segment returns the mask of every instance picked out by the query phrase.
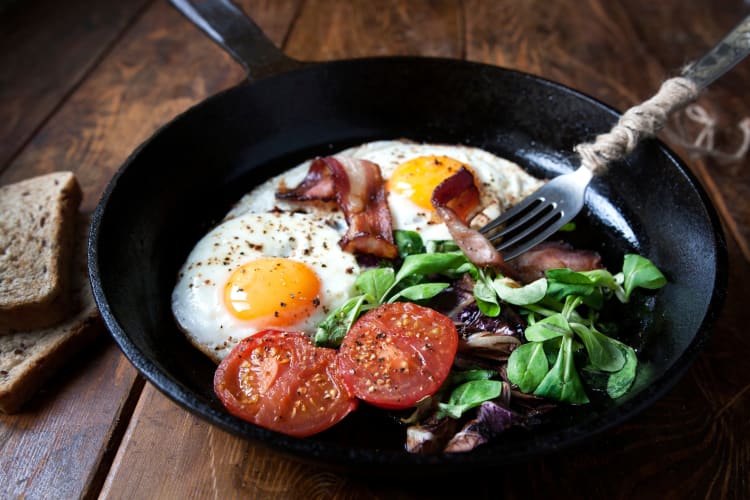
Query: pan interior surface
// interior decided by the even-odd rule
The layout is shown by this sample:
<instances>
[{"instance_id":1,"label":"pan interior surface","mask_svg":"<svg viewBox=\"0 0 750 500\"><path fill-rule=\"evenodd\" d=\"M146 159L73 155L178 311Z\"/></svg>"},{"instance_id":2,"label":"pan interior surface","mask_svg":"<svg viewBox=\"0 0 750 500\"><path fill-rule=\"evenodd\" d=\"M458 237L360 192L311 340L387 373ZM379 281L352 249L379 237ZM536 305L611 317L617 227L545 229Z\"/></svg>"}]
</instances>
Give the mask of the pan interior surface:
<instances>
[{"instance_id":1,"label":"pan interior surface","mask_svg":"<svg viewBox=\"0 0 750 500\"><path fill-rule=\"evenodd\" d=\"M285 437L236 419L226 413L211 389L215 365L187 342L174 323L169 301L178 270L195 242L227 212L233 202L263 180L310 157L334 153L342 148L372 140L407 138L415 141L464 144L482 148L514 161L538 177L550 177L575 168L574 146L609 128L618 115L592 99L553 83L496 67L457 61L414 58L392 58L335 62L313 66L231 89L198 105L168 124L131 156L112 181L95 213L91 244L92 276L96 298L108 327L127 357L147 378L172 399L211 422L241 436L256 440L299 457L335 464L400 466L407 465L490 465L521 460L570 445L616 424L647 406L672 386L697 354L720 301L726 264L721 233L713 210L694 179L671 153L655 141L643 143L629 159L613 166L590 186L585 209L579 219L576 244L599 251L610 268L619 271L624 253L633 251L650 257L666 274L670 284L657 294L628 305L623 321L640 353L641 367L635 388L623 399L553 412L532 431L515 431L470 453L457 455L413 456L403 451L404 430L379 412L364 407L327 432L304 440Z\"/></svg>"}]
</instances>

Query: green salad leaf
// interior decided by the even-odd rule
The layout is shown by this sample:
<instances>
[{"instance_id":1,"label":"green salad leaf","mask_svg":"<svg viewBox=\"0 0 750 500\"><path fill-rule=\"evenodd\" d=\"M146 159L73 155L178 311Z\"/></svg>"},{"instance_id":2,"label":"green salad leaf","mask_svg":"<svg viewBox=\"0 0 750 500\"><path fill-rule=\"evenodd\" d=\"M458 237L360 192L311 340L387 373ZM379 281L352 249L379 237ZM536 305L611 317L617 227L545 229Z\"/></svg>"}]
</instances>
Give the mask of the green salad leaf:
<instances>
[{"instance_id":1,"label":"green salad leaf","mask_svg":"<svg viewBox=\"0 0 750 500\"><path fill-rule=\"evenodd\" d=\"M480 279L475 284L473 290L473 294L480 312L490 317L497 317L500 313L501 309L497 294L491 284L484 279Z\"/></svg>"},{"instance_id":2,"label":"green salad leaf","mask_svg":"<svg viewBox=\"0 0 750 500\"><path fill-rule=\"evenodd\" d=\"M383 267L381 268L375 268L364 272L358 276L355 281L355 288L366 297L366 300L371 303L379 303L395 283L395 271L389 267Z\"/></svg>"},{"instance_id":3,"label":"green salad leaf","mask_svg":"<svg viewBox=\"0 0 750 500\"><path fill-rule=\"evenodd\" d=\"M620 343L596 330L593 326L588 326L581 323L572 323L571 326L573 330L584 345L588 353L590 364L601 371L614 372L621 370L625 363L625 358L619 345Z\"/></svg>"},{"instance_id":4,"label":"green salad leaf","mask_svg":"<svg viewBox=\"0 0 750 500\"><path fill-rule=\"evenodd\" d=\"M535 395L573 404L587 404L589 401L575 366L573 351L573 343L570 337L566 336L562 338L557 358L555 363L536 388L533 393Z\"/></svg>"},{"instance_id":5,"label":"green salad leaf","mask_svg":"<svg viewBox=\"0 0 750 500\"><path fill-rule=\"evenodd\" d=\"M411 301L420 301L432 298L451 285L448 283L421 283L403 289L391 297L387 302L392 303L398 300L405 299Z\"/></svg>"},{"instance_id":6,"label":"green salad leaf","mask_svg":"<svg viewBox=\"0 0 750 500\"><path fill-rule=\"evenodd\" d=\"M439 402L437 417L442 418L446 416L457 419L465 412L482 404L483 402L494 399L500 396L502 392L502 382L497 380L478 379L465 382L452 390L446 403Z\"/></svg>"},{"instance_id":7,"label":"green salad leaf","mask_svg":"<svg viewBox=\"0 0 750 500\"><path fill-rule=\"evenodd\" d=\"M427 253L410 255L405 258L396 276L396 283L411 275L448 274L458 274L456 271L469 261L462 252L457 251L442 253Z\"/></svg>"},{"instance_id":8,"label":"green salad leaf","mask_svg":"<svg viewBox=\"0 0 750 500\"><path fill-rule=\"evenodd\" d=\"M351 298L338 308L331 313L318 325L313 341L316 345L326 347L338 347L356 319L360 314L366 299L366 295L360 295Z\"/></svg>"},{"instance_id":9,"label":"green salad leaf","mask_svg":"<svg viewBox=\"0 0 750 500\"><path fill-rule=\"evenodd\" d=\"M549 371L549 365L543 342L529 342L520 346L513 351L508 359L507 370L507 374L510 380L517 384L522 392L531 393L536 389Z\"/></svg>"},{"instance_id":10,"label":"green salad leaf","mask_svg":"<svg viewBox=\"0 0 750 500\"><path fill-rule=\"evenodd\" d=\"M423 243L421 236L415 231L401 230L394 230L394 241L399 250L399 257L404 258L409 255L415 254L426 253L426 249Z\"/></svg>"},{"instance_id":11,"label":"green salad leaf","mask_svg":"<svg viewBox=\"0 0 750 500\"><path fill-rule=\"evenodd\" d=\"M634 254L627 254L624 259L622 272L614 275L603 269L581 272L576 272L569 269L554 269L546 272L547 289L544 298L534 303L522 305L522 311L526 314L528 325L524 333L527 342L513 352L508 361L507 373L510 381L518 386L521 391L574 404L586 403L588 399L576 368L577 345L581 347L583 363L588 373L605 377L607 394L613 398L621 397L630 389L636 376L638 364L637 355L631 347L603 333L598 321L599 312L606 300L614 297L626 303L636 288L657 289L666 284L666 279L650 260Z\"/></svg>"},{"instance_id":12,"label":"green salad leaf","mask_svg":"<svg viewBox=\"0 0 750 500\"><path fill-rule=\"evenodd\" d=\"M568 321L562 313L558 313L533 323L527 327L524 333L527 340L534 342L541 342L555 338L570 335L571 329Z\"/></svg>"},{"instance_id":13,"label":"green salad leaf","mask_svg":"<svg viewBox=\"0 0 750 500\"><path fill-rule=\"evenodd\" d=\"M547 295L548 282L545 278L541 278L524 286L519 286L517 282L509 278L503 277L497 277L492 283L493 288L500 299L510 304L517 305L524 305L533 304L542 300Z\"/></svg>"},{"instance_id":14,"label":"green salad leaf","mask_svg":"<svg viewBox=\"0 0 750 500\"><path fill-rule=\"evenodd\" d=\"M607 393L611 398L616 399L624 395L630 388L635 380L638 361L635 351L630 347L622 343L618 343L621 350L625 358L625 362L622 368L609 376L607 384Z\"/></svg>"},{"instance_id":15,"label":"green salad leaf","mask_svg":"<svg viewBox=\"0 0 750 500\"><path fill-rule=\"evenodd\" d=\"M638 287L649 289L657 289L663 287L666 283L666 279L656 266L648 259L639 255L633 254L627 254L624 259L623 270L624 281L623 286L625 294L625 301L628 301L633 290Z\"/></svg>"}]
</instances>

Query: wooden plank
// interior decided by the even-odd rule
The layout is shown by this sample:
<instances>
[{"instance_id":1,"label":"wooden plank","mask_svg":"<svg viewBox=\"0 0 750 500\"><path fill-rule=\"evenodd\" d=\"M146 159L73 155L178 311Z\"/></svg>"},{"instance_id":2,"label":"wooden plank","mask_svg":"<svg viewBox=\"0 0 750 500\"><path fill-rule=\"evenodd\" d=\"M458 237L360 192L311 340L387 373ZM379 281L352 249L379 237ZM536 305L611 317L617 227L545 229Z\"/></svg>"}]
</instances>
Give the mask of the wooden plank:
<instances>
[{"instance_id":1,"label":"wooden plank","mask_svg":"<svg viewBox=\"0 0 750 500\"><path fill-rule=\"evenodd\" d=\"M121 418L127 422L142 385L136 372L110 340L103 340L78 356L17 415L0 415L0 471L14 479L0 481L0 497L61 498L84 497L99 489L103 480L101 464L109 465L115 450L109 446L112 441L118 442L124 429ZM0 74L0 134L3 138L0 148L0 168L54 112L72 89L80 82L146 2L93 2L81 0L67 3L64 9L54 2L42 1L25 2L12 5L0 20ZM44 161L28 171L16 170L16 178L5 170L0 177L0 183L64 168L75 170L75 166ZM74 129L75 119L66 125Z\"/></svg>"},{"instance_id":2,"label":"wooden plank","mask_svg":"<svg viewBox=\"0 0 750 500\"><path fill-rule=\"evenodd\" d=\"M0 479L0 498L80 498L98 490L104 478L100 470L100 463L109 464L115 451L108 446L113 439L117 442L124 429L120 424L121 417L127 421L137 399L128 397L139 394L143 382L136 382L137 372L124 358L111 340L105 339L80 353L58 377L31 400L20 414L10 415L0 414Z\"/></svg>"},{"instance_id":3,"label":"wooden plank","mask_svg":"<svg viewBox=\"0 0 750 500\"><path fill-rule=\"evenodd\" d=\"M105 185L131 152L159 127L181 112L211 95L242 81L244 73L231 57L203 36L166 2L156 2L119 42L109 55L69 98L63 108L45 125L4 173L3 180L7 182L27 177L50 168L73 170L77 174L84 193L83 210L93 210Z\"/></svg>"},{"instance_id":4,"label":"wooden plank","mask_svg":"<svg viewBox=\"0 0 750 500\"><path fill-rule=\"evenodd\" d=\"M64 99L95 65L150 0L141 0L125 2L89 0L77 0L61 3L54 0L29 0L22 2L14 2L7 6L0 17L0 138L0 172Z\"/></svg>"},{"instance_id":5,"label":"wooden plank","mask_svg":"<svg viewBox=\"0 0 750 500\"><path fill-rule=\"evenodd\" d=\"M337 2L333 0L312 0L304 3L304 7L284 48L290 56L303 60L331 60L347 58L398 54L461 58L463 51L463 37L460 2L453 0L442 0L434 2L403 2L396 0Z\"/></svg>"},{"instance_id":6,"label":"wooden plank","mask_svg":"<svg viewBox=\"0 0 750 500\"><path fill-rule=\"evenodd\" d=\"M257 498L272 499L295 498L313 498L336 491L358 492L367 490L351 486L345 478L321 468L289 460L277 453L237 438L191 415L158 392L153 386L147 384L126 434L123 444L114 461L111 473L100 494L101 499L154 498ZM170 445L153 445L164 442L164 435L170 435Z\"/></svg>"},{"instance_id":7,"label":"wooden plank","mask_svg":"<svg viewBox=\"0 0 750 500\"><path fill-rule=\"evenodd\" d=\"M663 75L662 67L655 61L642 58L645 48L639 43L636 29L627 14L627 9L615 3L591 1L577 3L534 0L519 4L510 0L495 2L486 2L479 0L466 0L467 58L519 70L556 81L590 94L614 106L621 108L634 103L647 95L649 83L656 86ZM636 86L629 85L626 76L637 67L640 75Z\"/></svg>"}]
</instances>

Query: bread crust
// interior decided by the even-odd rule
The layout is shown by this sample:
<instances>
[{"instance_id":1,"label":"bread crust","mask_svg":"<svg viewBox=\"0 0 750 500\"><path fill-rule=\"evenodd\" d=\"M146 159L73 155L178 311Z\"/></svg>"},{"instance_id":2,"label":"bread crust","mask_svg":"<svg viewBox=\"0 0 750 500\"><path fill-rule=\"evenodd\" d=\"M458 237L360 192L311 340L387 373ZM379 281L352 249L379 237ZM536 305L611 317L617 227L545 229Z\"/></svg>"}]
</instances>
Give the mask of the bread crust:
<instances>
[{"instance_id":1,"label":"bread crust","mask_svg":"<svg viewBox=\"0 0 750 500\"><path fill-rule=\"evenodd\" d=\"M91 290L87 270L86 246L89 222L88 218L80 217L77 223L76 235L73 239L76 243L70 294L74 313L69 318L53 327L21 332L0 336L0 412L13 413L19 411L24 403L28 401L46 381L77 352L92 343L104 330Z\"/></svg>"},{"instance_id":2,"label":"bread crust","mask_svg":"<svg viewBox=\"0 0 750 500\"><path fill-rule=\"evenodd\" d=\"M81 201L81 190L72 172L55 172L16 183L0 187L0 297L0 335L56 325L70 313L70 281L76 214Z\"/></svg>"}]
</instances>

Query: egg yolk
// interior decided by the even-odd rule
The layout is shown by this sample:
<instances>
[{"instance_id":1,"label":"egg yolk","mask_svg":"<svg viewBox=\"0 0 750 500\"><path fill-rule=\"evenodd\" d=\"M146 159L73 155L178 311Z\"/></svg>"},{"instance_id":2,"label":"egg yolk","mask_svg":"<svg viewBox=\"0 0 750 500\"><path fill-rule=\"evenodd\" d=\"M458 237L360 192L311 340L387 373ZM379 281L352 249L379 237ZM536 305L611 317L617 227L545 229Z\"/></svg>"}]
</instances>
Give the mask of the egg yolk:
<instances>
[{"instance_id":1,"label":"egg yolk","mask_svg":"<svg viewBox=\"0 0 750 500\"><path fill-rule=\"evenodd\" d=\"M233 271L224 287L224 301L231 314L242 320L263 320L263 326L271 327L292 325L308 317L318 306L321 286L319 278L311 268L300 262L283 258L261 258L248 263Z\"/></svg>"},{"instance_id":2,"label":"egg yolk","mask_svg":"<svg viewBox=\"0 0 750 500\"><path fill-rule=\"evenodd\" d=\"M438 185L458 171L462 166L470 170L468 166L450 157L433 155L414 158L397 166L387 183L386 188L389 192L398 194L409 199L416 205L430 212L434 210L431 200L433 192ZM464 219L474 207L466 207L461 210L466 212L457 214Z\"/></svg>"}]
</instances>

